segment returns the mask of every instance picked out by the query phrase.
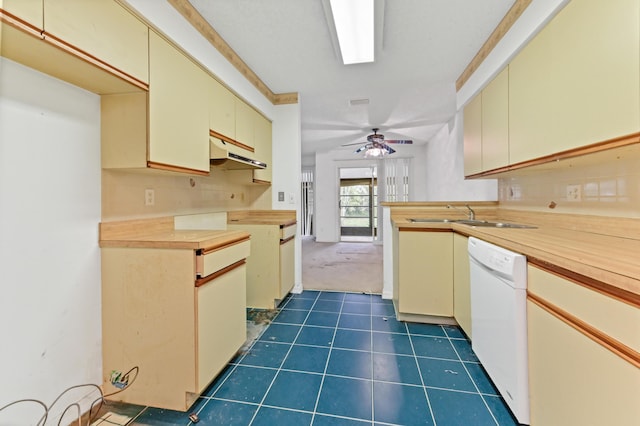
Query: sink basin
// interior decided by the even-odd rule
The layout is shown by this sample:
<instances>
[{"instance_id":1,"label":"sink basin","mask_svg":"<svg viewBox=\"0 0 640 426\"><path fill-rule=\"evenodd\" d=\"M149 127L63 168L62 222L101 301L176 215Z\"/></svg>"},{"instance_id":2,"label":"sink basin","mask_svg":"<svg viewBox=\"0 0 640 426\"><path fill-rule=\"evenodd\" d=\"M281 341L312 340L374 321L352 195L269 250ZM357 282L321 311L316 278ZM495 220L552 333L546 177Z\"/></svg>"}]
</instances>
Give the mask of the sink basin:
<instances>
[{"instance_id":1,"label":"sink basin","mask_svg":"<svg viewBox=\"0 0 640 426\"><path fill-rule=\"evenodd\" d=\"M458 223L463 224L471 226L486 227L500 228L523 229L536 229L536 226L521 224L502 222L493 222L478 220L459 220L454 222Z\"/></svg>"},{"instance_id":2,"label":"sink basin","mask_svg":"<svg viewBox=\"0 0 640 426\"><path fill-rule=\"evenodd\" d=\"M454 220L446 219L442 218L411 218L407 219L411 222L416 223L444 223L457 222Z\"/></svg>"}]
</instances>

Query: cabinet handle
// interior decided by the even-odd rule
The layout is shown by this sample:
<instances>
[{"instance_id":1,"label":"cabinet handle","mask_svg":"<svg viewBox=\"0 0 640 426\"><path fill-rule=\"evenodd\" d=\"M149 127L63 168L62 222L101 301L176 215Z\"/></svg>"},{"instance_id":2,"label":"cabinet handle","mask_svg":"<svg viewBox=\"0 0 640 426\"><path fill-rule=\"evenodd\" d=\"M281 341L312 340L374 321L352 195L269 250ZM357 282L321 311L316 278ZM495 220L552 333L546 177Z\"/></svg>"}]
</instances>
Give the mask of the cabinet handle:
<instances>
[{"instance_id":1,"label":"cabinet handle","mask_svg":"<svg viewBox=\"0 0 640 426\"><path fill-rule=\"evenodd\" d=\"M215 279L243 265L246 263L246 259L243 259L230 265L205 277L201 278L195 280L195 288L202 286Z\"/></svg>"}]
</instances>

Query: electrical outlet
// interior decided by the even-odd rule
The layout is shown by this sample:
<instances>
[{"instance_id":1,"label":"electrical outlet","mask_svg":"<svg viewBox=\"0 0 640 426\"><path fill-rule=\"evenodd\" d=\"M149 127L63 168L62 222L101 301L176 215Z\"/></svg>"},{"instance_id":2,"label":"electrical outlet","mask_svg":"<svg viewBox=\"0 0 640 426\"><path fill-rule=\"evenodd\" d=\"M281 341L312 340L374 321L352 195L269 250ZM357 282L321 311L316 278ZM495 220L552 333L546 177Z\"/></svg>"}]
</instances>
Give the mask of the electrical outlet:
<instances>
[{"instance_id":1,"label":"electrical outlet","mask_svg":"<svg viewBox=\"0 0 640 426\"><path fill-rule=\"evenodd\" d=\"M283 191L279 191L278 194L278 201L280 202L284 202L285 200L285 195Z\"/></svg>"},{"instance_id":2,"label":"electrical outlet","mask_svg":"<svg viewBox=\"0 0 640 426\"><path fill-rule=\"evenodd\" d=\"M582 197L581 190L581 185L567 185L566 190L566 195L567 201L572 202L577 202L581 201Z\"/></svg>"},{"instance_id":3,"label":"electrical outlet","mask_svg":"<svg viewBox=\"0 0 640 426\"><path fill-rule=\"evenodd\" d=\"M153 189L145 189L145 196L144 203L145 201L145 206L153 206L155 203L155 193Z\"/></svg>"}]
</instances>

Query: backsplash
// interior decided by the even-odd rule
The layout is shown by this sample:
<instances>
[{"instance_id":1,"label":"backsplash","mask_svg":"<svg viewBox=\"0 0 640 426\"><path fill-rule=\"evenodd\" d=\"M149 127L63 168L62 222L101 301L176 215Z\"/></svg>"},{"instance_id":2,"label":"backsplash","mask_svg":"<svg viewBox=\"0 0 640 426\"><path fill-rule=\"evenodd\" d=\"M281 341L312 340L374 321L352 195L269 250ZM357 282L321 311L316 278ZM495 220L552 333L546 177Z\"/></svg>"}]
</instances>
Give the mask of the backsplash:
<instances>
[{"instance_id":1,"label":"backsplash","mask_svg":"<svg viewBox=\"0 0 640 426\"><path fill-rule=\"evenodd\" d=\"M636 218L640 217L640 144L543 165L517 171L499 179L498 194L500 206L505 208L536 211Z\"/></svg>"},{"instance_id":2,"label":"backsplash","mask_svg":"<svg viewBox=\"0 0 640 426\"><path fill-rule=\"evenodd\" d=\"M271 209L271 186L247 184L252 180L251 170L228 171L213 169L208 177L182 175L148 170L138 172L102 170L102 221L107 221L214 212L247 209ZM146 189L153 189L153 205L145 205L145 193Z\"/></svg>"}]
</instances>

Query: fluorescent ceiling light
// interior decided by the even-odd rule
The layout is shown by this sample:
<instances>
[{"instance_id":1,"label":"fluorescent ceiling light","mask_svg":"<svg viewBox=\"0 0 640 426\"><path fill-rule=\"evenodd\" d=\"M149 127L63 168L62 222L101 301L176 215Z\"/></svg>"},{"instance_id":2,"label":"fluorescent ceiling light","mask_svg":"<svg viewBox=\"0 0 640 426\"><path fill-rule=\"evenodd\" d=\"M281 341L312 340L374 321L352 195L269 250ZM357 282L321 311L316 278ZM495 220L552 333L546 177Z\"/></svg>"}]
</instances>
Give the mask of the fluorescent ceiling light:
<instances>
[{"instance_id":1,"label":"fluorescent ceiling light","mask_svg":"<svg viewBox=\"0 0 640 426\"><path fill-rule=\"evenodd\" d=\"M350 64L370 62L374 62L374 0L330 0L332 12L344 65Z\"/></svg>"}]
</instances>

